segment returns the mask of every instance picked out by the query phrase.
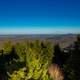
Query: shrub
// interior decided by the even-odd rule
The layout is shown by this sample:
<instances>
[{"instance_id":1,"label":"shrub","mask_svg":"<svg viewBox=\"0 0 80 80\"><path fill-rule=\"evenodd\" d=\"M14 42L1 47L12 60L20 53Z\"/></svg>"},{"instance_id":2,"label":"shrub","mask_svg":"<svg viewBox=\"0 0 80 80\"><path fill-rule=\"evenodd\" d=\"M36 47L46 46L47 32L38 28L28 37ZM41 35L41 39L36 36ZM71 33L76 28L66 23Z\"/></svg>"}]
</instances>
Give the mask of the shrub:
<instances>
[{"instance_id":1,"label":"shrub","mask_svg":"<svg viewBox=\"0 0 80 80\"><path fill-rule=\"evenodd\" d=\"M54 80L64 80L64 76L61 69L60 68L57 64L53 64L49 67L48 71L50 75L53 79Z\"/></svg>"}]
</instances>

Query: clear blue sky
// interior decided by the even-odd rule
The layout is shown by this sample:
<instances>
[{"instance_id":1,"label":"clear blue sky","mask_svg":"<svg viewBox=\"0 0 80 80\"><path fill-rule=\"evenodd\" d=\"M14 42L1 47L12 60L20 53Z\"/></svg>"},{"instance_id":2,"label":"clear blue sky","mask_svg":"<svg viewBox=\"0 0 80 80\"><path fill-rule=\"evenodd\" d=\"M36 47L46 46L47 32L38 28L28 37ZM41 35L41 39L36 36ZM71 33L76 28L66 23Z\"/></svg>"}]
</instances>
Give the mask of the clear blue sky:
<instances>
[{"instance_id":1,"label":"clear blue sky","mask_svg":"<svg viewBox=\"0 0 80 80\"><path fill-rule=\"evenodd\" d=\"M80 31L80 0L0 0L0 34L43 34L48 33L46 34L55 33L79 33Z\"/></svg>"}]
</instances>

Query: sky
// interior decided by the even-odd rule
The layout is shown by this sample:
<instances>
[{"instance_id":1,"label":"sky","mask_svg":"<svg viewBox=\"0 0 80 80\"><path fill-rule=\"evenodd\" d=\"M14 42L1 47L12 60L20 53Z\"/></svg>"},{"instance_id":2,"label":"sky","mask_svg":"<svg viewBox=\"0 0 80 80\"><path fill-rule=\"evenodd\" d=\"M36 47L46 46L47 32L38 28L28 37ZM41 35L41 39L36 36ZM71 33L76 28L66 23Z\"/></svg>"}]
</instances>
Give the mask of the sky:
<instances>
[{"instance_id":1,"label":"sky","mask_svg":"<svg viewBox=\"0 0 80 80\"><path fill-rule=\"evenodd\" d=\"M80 33L80 0L0 0L0 34L57 34L74 33Z\"/></svg>"}]
</instances>

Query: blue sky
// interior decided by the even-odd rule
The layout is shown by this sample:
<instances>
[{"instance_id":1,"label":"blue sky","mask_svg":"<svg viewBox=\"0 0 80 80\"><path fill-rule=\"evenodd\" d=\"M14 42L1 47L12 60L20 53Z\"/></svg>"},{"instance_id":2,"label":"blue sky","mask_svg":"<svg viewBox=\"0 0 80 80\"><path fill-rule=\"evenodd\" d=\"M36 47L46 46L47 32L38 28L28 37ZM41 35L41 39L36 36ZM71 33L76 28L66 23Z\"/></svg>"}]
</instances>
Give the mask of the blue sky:
<instances>
[{"instance_id":1,"label":"blue sky","mask_svg":"<svg viewBox=\"0 0 80 80\"><path fill-rule=\"evenodd\" d=\"M80 0L0 0L0 34L47 34L56 33L54 34L59 33L57 34L66 33L79 33L80 31Z\"/></svg>"}]
</instances>

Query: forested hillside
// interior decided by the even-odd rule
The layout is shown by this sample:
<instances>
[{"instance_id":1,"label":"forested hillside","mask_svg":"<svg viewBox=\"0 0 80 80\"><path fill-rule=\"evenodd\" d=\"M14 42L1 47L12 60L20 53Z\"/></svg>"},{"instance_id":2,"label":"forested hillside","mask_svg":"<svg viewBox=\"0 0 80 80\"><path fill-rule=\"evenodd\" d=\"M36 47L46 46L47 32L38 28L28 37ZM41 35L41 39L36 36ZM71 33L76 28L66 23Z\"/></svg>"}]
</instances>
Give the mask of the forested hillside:
<instances>
[{"instance_id":1,"label":"forested hillside","mask_svg":"<svg viewBox=\"0 0 80 80\"><path fill-rule=\"evenodd\" d=\"M36 40L32 41L28 40L21 43L17 42L18 43L14 44L13 43L9 41L5 43L3 47L1 48L0 53L0 80L79 80L80 78L80 66L79 68L80 64L80 35L78 35L72 46L70 45L69 47L65 48L61 48L58 43L56 44L53 43L53 45L50 41L46 40Z\"/></svg>"}]
</instances>

